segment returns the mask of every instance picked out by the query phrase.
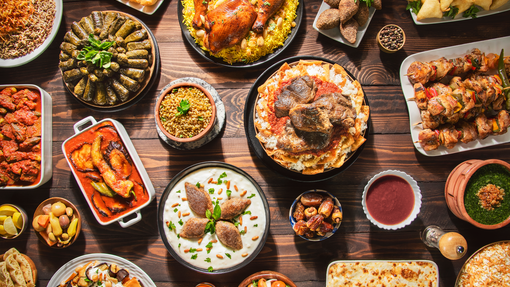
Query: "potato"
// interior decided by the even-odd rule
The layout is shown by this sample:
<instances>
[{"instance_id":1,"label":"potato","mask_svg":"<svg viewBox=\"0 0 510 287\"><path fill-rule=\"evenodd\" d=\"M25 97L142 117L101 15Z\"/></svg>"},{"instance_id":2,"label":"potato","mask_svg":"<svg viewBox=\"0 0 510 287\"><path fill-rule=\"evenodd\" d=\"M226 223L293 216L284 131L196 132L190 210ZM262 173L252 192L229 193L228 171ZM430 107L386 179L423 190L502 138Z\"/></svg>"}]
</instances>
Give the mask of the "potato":
<instances>
[{"instance_id":1,"label":"potato","mask_svg":"<svg viewBox=\"0 0 510 287\"><path fill-rule=\"evenodd\" d=\"M322 30L326 30L334 28L339 26L340 22L340 12L338 9L334 8L330 8L330 9L325 10L320 14L316 23L317 28Z\"/></svg>"},{"instance_id":2,"label":"potato","mask_svg":"<svg viewBox=\"0 0 510 287\"><path fill-rule=\"evenodd\" d=\"M424 19L433 18L442 18L443 16L440 5L439 0L425 0L420 10L417 15L417 20L419 21ZM455 3L456 0L454 0Z\"/></svg>"}]
</instances>

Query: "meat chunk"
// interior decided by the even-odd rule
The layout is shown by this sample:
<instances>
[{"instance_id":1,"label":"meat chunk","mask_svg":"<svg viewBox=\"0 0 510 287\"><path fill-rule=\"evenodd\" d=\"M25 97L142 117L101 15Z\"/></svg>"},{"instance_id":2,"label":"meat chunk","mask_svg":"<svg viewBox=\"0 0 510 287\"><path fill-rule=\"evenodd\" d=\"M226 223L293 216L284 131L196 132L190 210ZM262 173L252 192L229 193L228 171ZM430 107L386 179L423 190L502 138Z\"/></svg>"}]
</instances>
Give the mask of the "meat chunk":
<instances>
[{"instance_id":1,"label":"meat chunk","mask_svg":"<svg viewBox=\"0 0 510 287\"><path fill-rule=\"evenodd\" d=\"M475 118L475 122L477 127L478 134L480 139L484 139L492 132L492 128L488 123L487 117L483 113L481 114Z\"/></svg>"},{"instance_id":2,"label":"meat chunk","mask_svg":"<svg viewBox=\"0 0 510 287\"><path fill-rule=\"evenodd\" d=\"M324 107L311 104L298 104L292 108L289 112L289 116L295 128L301 130L301 131L312 132L329 133L333 127L333 126L330 122L327 111Z\"/></svg>"},{"instance_id":3,"label":"meat chunk","mask_svg":"<svg viewBox=\"0 0 510 287\"><path fill-rule=\"evenodd\" d=\"M184 238L199 238L203 236L204 235L206 226L209 221L209 219L205 218L193 218L195 217L188 219L184 225L179 235Z\"/></svg>"},{"instance_id":4,"label":"meat chunk","mask_svg":"<svg viewBox=\"0 0 510 287\"><path fill-rule=\"evenodd\" d=\"M288 152L296 153L301 152L318 149L321 149L327 146L330 142L333 128L330 133L326 133L314 132L314 133L302 131L295 129L289 119L286 124L284 131L277 141L277 147Z\"/></svg>"},{"instance_id":5,"label":"meat chunk","mask_svg":"<svg viewBox=\"0 0 510 287\"><path fill-rule=\"evenodd\" d=\"M229 220L232 219L238 215L239 215L251 204L251 200L249 199L236 198L232 198L228 200L221 204L221 219L225 220Z\"/></svg>"},{"instance_id":6,"label":"meat chunk","mask_svg":"<svg viewBox=\"0 0 510 287\"><path fill-rule=\"evenodd\" d=\"M277 100L274 105L275 111L275 116L280 117L288 116L290 111L295 105L309 103L314 99L317 88L315 82L311 77L307 76L301 76L293 79L290 84L283 89Z\"/></svg>"},{"instance_id":7,"label":"meat chunk","mask_svg":"<svg viewBox=\"0 0 510 287\"><path fill-rule=\"evenodd\" d=\"M206 210L210 210L211 214L213 211L213 207L211 199L209 195L203 188L199 188L195 185L185 181L185 187L187 199L189 203L191 210L199 216L205 218Z\"/></svg>"},{"instance_id":8,"label":"meat chunk","mask_svg":"<svg viewBox=\"0 0 510 287\"><path fill-rule=\"evenodd\" d=\"M477 139L478 137L476 126L473 122L461 121L459 121L457 125L462 134L460 140L464 143L468 143Z\"/></svg>"},{"instance_id":9,"label":"meat chunk","mask_svg":"<svg viewBox=\"0 0 510 287\"><path fill-rule=\"evenodd\" d=\"M312 103L316 106L321 106L328 110L328 116L331 124L336 125L340 125L345 128L349 128L354 126L355 121L356 117L356 111L352 104L351 100L347 97L339 93L331 93L327 94L323 94Z\"/></svg>"},{"instance_id":10,"label":"meat chunk","mask_svg":"<svg viewBox=\"0 0 510 287\"><path fill-rule=\"evenodd\" d=\"M214 54L215 54L224 48L229 47L241 42L242 40L248 33L257 16L257 13L252 5L246 0L226 0L217 7L205 15L205 26L206 34L204 37L204 46Z\"/></svg>"},{"instance_id":11,"label":"meat chunk","mask_svg":"<svg viewBox=\"0 0 510 287\"><path fill-rule=\"evenodd\" d=\"M221 243L228 247L233 249L238 250L242 249L243 245L240 233L239 232L235 225L229 222L225 221L218 221L215 227L217 236Z\"/></svg>"}]
</instances>

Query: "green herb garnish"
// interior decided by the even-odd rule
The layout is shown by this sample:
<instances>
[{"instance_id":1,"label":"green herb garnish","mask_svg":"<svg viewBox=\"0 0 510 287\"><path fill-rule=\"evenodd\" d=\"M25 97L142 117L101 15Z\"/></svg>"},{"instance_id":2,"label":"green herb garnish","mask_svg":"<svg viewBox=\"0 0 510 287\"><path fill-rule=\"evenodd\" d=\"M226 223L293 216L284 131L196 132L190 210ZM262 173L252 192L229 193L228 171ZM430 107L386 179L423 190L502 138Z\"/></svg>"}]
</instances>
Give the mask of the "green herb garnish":
<instances>
[{"instance_id":1,"label":"green herb garnish","mask_svg":"<svg viewBox=\"0 0 510 287\"><path fill-rule=\"evenodd\" d=\"M245 211L242 213L243 215L247 214L251 215L252 214L251 211Z\"/></svg>"},{"instance_id":2,"label":"green herb garnish","mask_svg":"<svg viewBox=\"0 0 510 287\"><path fill-rule=\"evenodd\" d=\"M416 0L418 1L409 1L407 5L406 10L411 10L412 12L413 13L417 15L420 10L422 6L422 4L420 0Z\"/></svg>"},{"instance_id":3,"label":"green herb garnish","mask_svg":"<svg viewBox=\"0 0 510 287\"><path fill-rule=\"evenodd\" d=\"M172 211L174 211L175 214L178 210L178 208L176 208Z\"/></svg>"},{"instance_id":4,"label":"green herb garnish","mask_svg":"<svg viewBox=\"0 0 510 287\"><path fill-rule=\"evenodd\" d=\"M90 46L86 46L78 53L77 59L81 61L85 60L85 61L94 65L100 68L108 69L110 67L113 54L107 51L116 41L108 42L109 41L102 42L94 38L93 34L90 34L88 40Z\"/></svg>"},{"instance_id":5,"label":"green herb garnish","mask_svg":"<svg viewBox=\"0 0 510 287\"><path fill-rule=\"evenodd\" d=\"M476 12L477 14L480 10L477 6L473 4L470 8L465 11L464 10L463 17L466 18L471 17L473 19L477 18Z\"/></svg>"},{"instance_id":6,"label":"green herb garnish","mask_svg":"<svg viewBox=\"0 0 510 287\"><path fill-rule=\"evenodd\" d=\"M188 100L186 99L182 99L180 103L180 106L177 107L177 111L179 111L174 115L177 116L181 116L187 114L190 108L190 104Z\"/></svg>"},{"instance_id":7,"label":"green herb garnish","mask_svg":"<svg viewBox=\"0 0 510 287\"><path fill-rule=\"evenodd\" d=\"M226 190L226 193L228 197L230 197L232 192L230 191L232 190Z\"/></svg>"},{"instance_id":8,"label":"green herb garnish","mask_svg":"<svg viewBox=\"0 0 510 287\"><path fill-rule=\"evenodd\" d=\"M262 4L266 6L271 6L271 4L267 1L266 1Z\"/></svg>"},{"instance_id":9,"label":"green herb garnish","mask_svg":"<svg viewBox=\"0 0 510 287\"><path fill-rule=\"evenodd\" d=\"M251 195L247 197L249 199L255 197L255 194L251 194Z\"/></svg>"},{"instance_id":10,"label":"green herb garnish","mask_svg":"<svg viewBox=\"0 0 510 287\"><path fill-rule=\"evenodd\" d=\"M191 253L193 253L197 251L198 250L194 248L190 248L189 251Z\"/></svg>"},{"instance_id":11,"label":"green herb garnish","mask_svg":"<svg viewBox=\"0 0 510 287\"><path fill-rule=\"evenodd\" d=\"M200 121L204 121L204 118L202 116L198 116L198 120Z\"/></svg>"},{"instance_id":12,"label":"green herb garnish","mask_svg":"<svg viewBox=\"0 0 510 287\"><path fill-rule=\"evenodd\" d=\"M209 258L207 258L203 261L210 263L211 261L211 259Z\"/></svg>"},{"instance_id":13,"label":"green herb garnish","mask_svg":"<svg viewBox=\"0 0 510 287\"><path fill-rule=\"evenodd\" d=\"M213 271L213 267L211 266L209 267L208 268L208 272L212 272Z\"/></svg>"},{"instance_id":14,"label":"green herb garnish","mask_svg":"<svg viewBox=\"0 0 510 287\"><path fill-rule=\"evenodd\" d=\"M207 191L209 191L209 194L214 194L215 191L214 188L211 188Z\"/></svg>"},{"instance_id":15,"label":"green herb garnish","mask_svg":"<svg viewBox=\"0 0 510 287\"><path fill-rule=\"evenodd\" d=\"M195 260L197 258L198 254L195 254L191 256L191 259Z\"/></svg>"},{"instance_id":16,"label":"green herb garnish","mask_svg":"<svg viewBox=\"0 0 510 287\"><path fill-rule=\"evenodd\" d=\"M196 185L197 188L200 188L201 187L200 182L197 182Z\"/></svg>"},{"instance_id":17,"label":"green herb garnish","mask_svg":"<svg viewBox=\"0 0 510 287\"><path fill-rule=\"evenodd\" d=\"M241 230L240 233L240 235L244 235L246 232L243 230Z\"/></svg>"},{"instance_id":18,"label":"green herb garnish","mask_svg":"<svg viewBox=\"0 0 510 287\"><path fill-rule=\"evenodd\" d=\"M178 222L182 227L183 223L182 219L181 218Z\"/></svg>"},{"instance_id":19,"label":"green herb garnish","mask_svg":"<svg viewBox=\"0 0 510 287\"><path fill-rule=\"evenodd\" d=\"M443 13L444 18L445 17L448 17L455 18L453 17L457 16L459 9L460 8L456 7L450 5L449 10Z\"/></svg>"},{"instance_id":20,"label":"green herb garnish","mask_svg":"<svg viewBox=\"0 0 510 287\"><path fill-rule=\"evenodd\" d=\"M258 227L258 224L255 224L252 226L257 227Z\"/></svg>"},{"instance_id":21,"label":"green herb garnish","mask_svg":"<svg viewBox=\"0 0 510 287\"><path fill-rule=\"evenodd\" d=\"M230 259L231 259L231 255L229 253L225 253L226 256Z\"/></svg>"},{"instance_id":22,"label":"green herb garnish","mask_svg":"<svg viewBox=\"0 0 510 287\"><path fill-rule=\"evenodd\" d=\"M167 225L170 231L175 229L176 228L174 224L170 221L167 223Z\"/></svg>"},{"instance_id":23,"label":"green herb garnish","mask_svg":"<svg viewBox=\"0 0 510 287\"><path fill-rule=\"evenodd\" d=\"M176 193L181 193L181 190L177 190L179 191L176 191Z\"/></svg>"},{"instance_id":24,"label":"green herb garnish","mask_svg":"<svg viewBox=\"0 0 510 287\"><path fill-rule=\"evenodd\" d=\"M227 176L226 172L223 172L219 177L217 181L218 186L219 185L223 183L222 177L223 178L227 177Z\"/></svg>"}]
</instances>

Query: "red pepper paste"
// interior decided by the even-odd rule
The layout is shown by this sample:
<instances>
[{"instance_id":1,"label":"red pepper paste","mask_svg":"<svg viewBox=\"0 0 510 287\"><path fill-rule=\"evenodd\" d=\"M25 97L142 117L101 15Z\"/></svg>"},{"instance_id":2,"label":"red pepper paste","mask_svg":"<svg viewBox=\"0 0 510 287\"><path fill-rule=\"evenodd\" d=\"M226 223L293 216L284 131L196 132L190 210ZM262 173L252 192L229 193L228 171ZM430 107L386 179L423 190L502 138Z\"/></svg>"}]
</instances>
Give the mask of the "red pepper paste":
<instances>
[{"instance_id":1,"label":"red pepper paste","mask_svg":"<svg viewBox=\"0 0 510 287\"><path fill-rule=\"evenodd\" d=\"M374 220L386 225L394 225L402 222L409 217L414 207L414 193L411 186L407 181L400 177L392 175L386 175L373 182L366 195L366 206L368 211Z\"/></svg>"}]
</instances>

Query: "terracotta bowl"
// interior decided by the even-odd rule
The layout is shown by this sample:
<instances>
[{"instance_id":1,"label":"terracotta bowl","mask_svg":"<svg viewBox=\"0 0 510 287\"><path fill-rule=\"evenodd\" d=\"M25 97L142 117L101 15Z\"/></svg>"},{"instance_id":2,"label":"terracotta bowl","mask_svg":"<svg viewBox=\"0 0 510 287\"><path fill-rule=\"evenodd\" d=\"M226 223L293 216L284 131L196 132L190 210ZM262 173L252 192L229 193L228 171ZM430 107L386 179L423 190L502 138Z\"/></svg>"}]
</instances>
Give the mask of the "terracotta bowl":
<instances>
[{"instance_id":1,"label":"terracotta bowl","mask_svg":"<svg viewBox=\"0 0 510 287\"><path fill-rule=\"evenodd\" d=\"M453 169L448 178L445 185L445 198L447 205L451 212L459 218L472 224L477 227L484 229L498 229L505 226L510 223L510 217L500 223L492 225L481 224L470 217L465 208L464 197L466 186L472 175L482 167L489 164L498 164L503 166L510 170L510 164L501 160L496 159L480 160L476 160L468 160L463 162Z\"/></svg>"},{"instance_id":2,"label":"terracotta bowl","mask_svg":"<svg viewBox=\"0 0 510 287\"><path fill-rule=\"evenodd\" d=\"M261 271L251 275L246 278L240 283L238 287L248 287L254 280L256 281L263 278L267 280L272 279L276 279L282 281L286 284L292 287L296 287L296 286L293 281L286 276L280 273L273 271Z\"/></svg>"},{"instance_id":3,"label":"terracotta bowl","mask_svg":"<svg viewBox=\"0 0 510 287\"><path fill-rule=\"evenodd\" d=\"M10 235L6 233L4 234L0 234L0 238L9 239L14 239L20 236L27 226L28 217L24 209L19 206L12 204L5 203L7 204L5 204L0 205L0 207L7 206L9 206L13 208L18 212L21 214L22 222L21 228L17 228L17 225L16 227L17 231L17 235ZM11 215L4 215L1 217L6 216L14 217ZM1 222L2 226L5 222ZM13 209L11 212L14 211ZM5 220L5 219L6 218L2 219Z\"/></svg>"},{"instance_id":4,"label":"terracotta bowl","mask_svg":"<svg viewBox=\"0 0 510 287\"><path fill-rule=\"evenodd\" d=\"M406 39L406 37L405 33L403 29L397 25L393 24L389 24L381 28L381 29L378 33L376 38L378 45L381 50L382 51L386 53L394 53L398 51L404 47ZM390 28L394 28L392 27L397 28L397 30L401 32L403 39L402 44L397 46L397 48L395 49L390 49L384 46L381 41L382 41L381 36L381 32L385 29Z\"/></svg>"},{"instance_id":5,"label":"terracotta bowl","mask_svg":"<svg viewBox=\"0 0 510 287\"><path fill-rule=\"evenodd\" d=\"M211 131L214 124L216 120L216 108L214 100L209 92L203 87L195 83L187 82L182 83L178 83L169 87L160 94L162 94L159 98L156 104L154 117L155 115L156 122L161 131L171 140L176 142L185 143L192 142L198 140L202 138ZM170 134L164 127L161 121L160 116L160 109L161 103L165 98L167 94L171 91L176 88L183 87L194 87L202 91L206 95L209 100L212 109L212 113L210 121L204 130L198 134L190 138L180 138Z\"/></svg>"},{"instance_id":6,"label":"terracotta bowl","mask_svg":"<svg viewBox=\"0 0 510 287\"><path fill-rule=\"evenodd\" d=\"M53 197L45 200L38 206L34 213L34 219L39 215L43 215L44 213L43 209L46 205L55 203L60 201L67 207L71 207L73 211L73 218L76 217L78 218L78 221L75 234L70 241L66 244L57 244L49 245L47 240L48 236L40 233L46 233L43 231L41 232L33 231L37 234L40 241L55 249L60 249L65 248L71 245L75 242L79 235L81 230L81 216L78 210L75 205L68 200L64 198L58 197ZM70 217L70 222L72 219Z\"/></svg>"}]
</instances>

